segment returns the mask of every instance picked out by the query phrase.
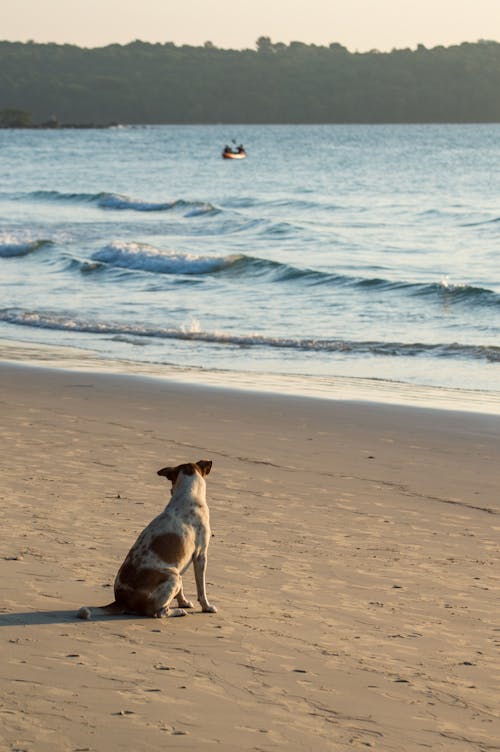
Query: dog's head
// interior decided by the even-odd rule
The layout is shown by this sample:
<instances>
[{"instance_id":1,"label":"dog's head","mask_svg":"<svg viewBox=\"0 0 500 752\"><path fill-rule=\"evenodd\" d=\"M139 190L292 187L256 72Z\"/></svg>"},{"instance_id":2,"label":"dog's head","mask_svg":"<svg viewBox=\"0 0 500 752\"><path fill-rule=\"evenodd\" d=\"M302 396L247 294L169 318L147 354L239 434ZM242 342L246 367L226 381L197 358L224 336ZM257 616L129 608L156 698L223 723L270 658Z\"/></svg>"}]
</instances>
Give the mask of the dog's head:
<instances>
[{"instance_id":1,"label":"dog's head","mask_svg":"<svg viewBox=\"0 0 500 752\"><path fill-rule=\"evenodd\" d=\"M209 474L212 466L212 461L208 460L200 460L195 463L186 463L173 467L168 466L159 470L158 475L165 477L172 482L172 486L174 487L180 474L187 475L193 475L197 473L203 477Z\"/></svg>"}]
</instances>

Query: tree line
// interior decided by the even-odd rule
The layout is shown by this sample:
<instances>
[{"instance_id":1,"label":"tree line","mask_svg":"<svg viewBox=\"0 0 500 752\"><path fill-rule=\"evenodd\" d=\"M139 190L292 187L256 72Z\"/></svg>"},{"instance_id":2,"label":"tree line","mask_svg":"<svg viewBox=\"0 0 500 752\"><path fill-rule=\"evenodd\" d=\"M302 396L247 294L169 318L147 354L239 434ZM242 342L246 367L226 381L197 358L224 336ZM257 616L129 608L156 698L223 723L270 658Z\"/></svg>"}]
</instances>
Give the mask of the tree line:
<instances>
[{"instance_id":1,"label":"tree line","mask_svg":"<svg viewBox=\"0 0 500 752\"><path fill-rule=\"evenodd\" d=\"M112 122L130 124L225 123L410 123L435 122L500 122L500 44L491 40L445 47L398 49L385 53L375 50L363 53L351 52L337 42L324 47L296 42L274 44L268 36L259 38L255 49L235 50L218 48L208 41L202 47L138 42L91 49L70 45L0 42L0 112L0 126L9 127L71 123L103 125Z\"/></svg>"}]
</instances>

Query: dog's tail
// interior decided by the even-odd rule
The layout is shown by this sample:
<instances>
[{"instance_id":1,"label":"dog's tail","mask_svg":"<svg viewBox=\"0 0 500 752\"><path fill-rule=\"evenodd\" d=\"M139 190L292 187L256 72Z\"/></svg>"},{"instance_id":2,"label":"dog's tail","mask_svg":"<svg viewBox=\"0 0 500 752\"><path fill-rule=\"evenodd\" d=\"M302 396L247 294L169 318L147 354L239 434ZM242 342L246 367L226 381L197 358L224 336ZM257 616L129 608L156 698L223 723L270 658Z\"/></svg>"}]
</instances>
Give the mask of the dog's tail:
<instances>
[{"instance_id":1,"label":"dog's tail","mask_svg":"<svg viewBox=\"0 0 500 752\"><path fill-rule=\"evenodd\" d=\"M85 606L79 609L76 615L78 618L86 620L91 619L94 614L95 616L102 615L121 615L125 613L125 609L114 601L113 602L101 607L87 607Z\"/></svg>"}]
</instances>

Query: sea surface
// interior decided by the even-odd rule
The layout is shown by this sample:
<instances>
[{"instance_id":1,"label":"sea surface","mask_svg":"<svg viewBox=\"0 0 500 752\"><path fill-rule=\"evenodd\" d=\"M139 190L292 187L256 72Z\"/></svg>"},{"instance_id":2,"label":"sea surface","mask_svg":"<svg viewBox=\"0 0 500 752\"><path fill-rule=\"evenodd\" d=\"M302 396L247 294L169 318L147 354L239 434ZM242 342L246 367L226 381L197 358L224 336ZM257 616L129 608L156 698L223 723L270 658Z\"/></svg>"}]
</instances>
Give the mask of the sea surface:
<instances>
[{"instance_id":1,"label":"sea surface","mask_svg":"<svg viewBox=\"0 0 500 752\"><path fill-rule=\"evenodd\" d=\"M472 395L481 403L500 406L500 125L215 126L120 127L101 130L0 130L0 357L8 357L14 345L51 349L101 366L112 363L150 373L228 383L279 388L336 397L347 383L352 396L372 384L387 395L418 393L452 394L459 403ZM239 161L222 160L222 147L233 140L246 146L249 158Z\"/></svg>"}]
</instances>

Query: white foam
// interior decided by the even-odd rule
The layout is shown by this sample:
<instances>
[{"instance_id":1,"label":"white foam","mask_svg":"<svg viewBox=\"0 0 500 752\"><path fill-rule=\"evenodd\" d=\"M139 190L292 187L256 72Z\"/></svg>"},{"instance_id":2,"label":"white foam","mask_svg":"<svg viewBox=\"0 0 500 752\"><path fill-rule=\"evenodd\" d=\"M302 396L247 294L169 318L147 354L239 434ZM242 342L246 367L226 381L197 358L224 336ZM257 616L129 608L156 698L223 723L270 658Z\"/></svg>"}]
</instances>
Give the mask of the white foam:
<instances>
[{"instance_id":1,"label":"white foam","mask_svg":"<svg viewBox=\"0 0 500 752\"><path fill-rule=\"evenodd\" d=\"M182 325L180 331L188 334L199 334L202 332L201 327L199 320L195 318L191 318L191 319L187 325Z\"/></svg>"},{"instance_id":2,"label":"white foam","mask_svg":"<svg viewBox=\"0 0 500 752\"><path fill-rule=\"evenodd\" d=\"M439 284L440 287L446 290L454 291L455 290L465 290L468 286L467 284L459 282L451 282L448 276L443 276L440 281Z\"/></svg>"}]
</instances>

